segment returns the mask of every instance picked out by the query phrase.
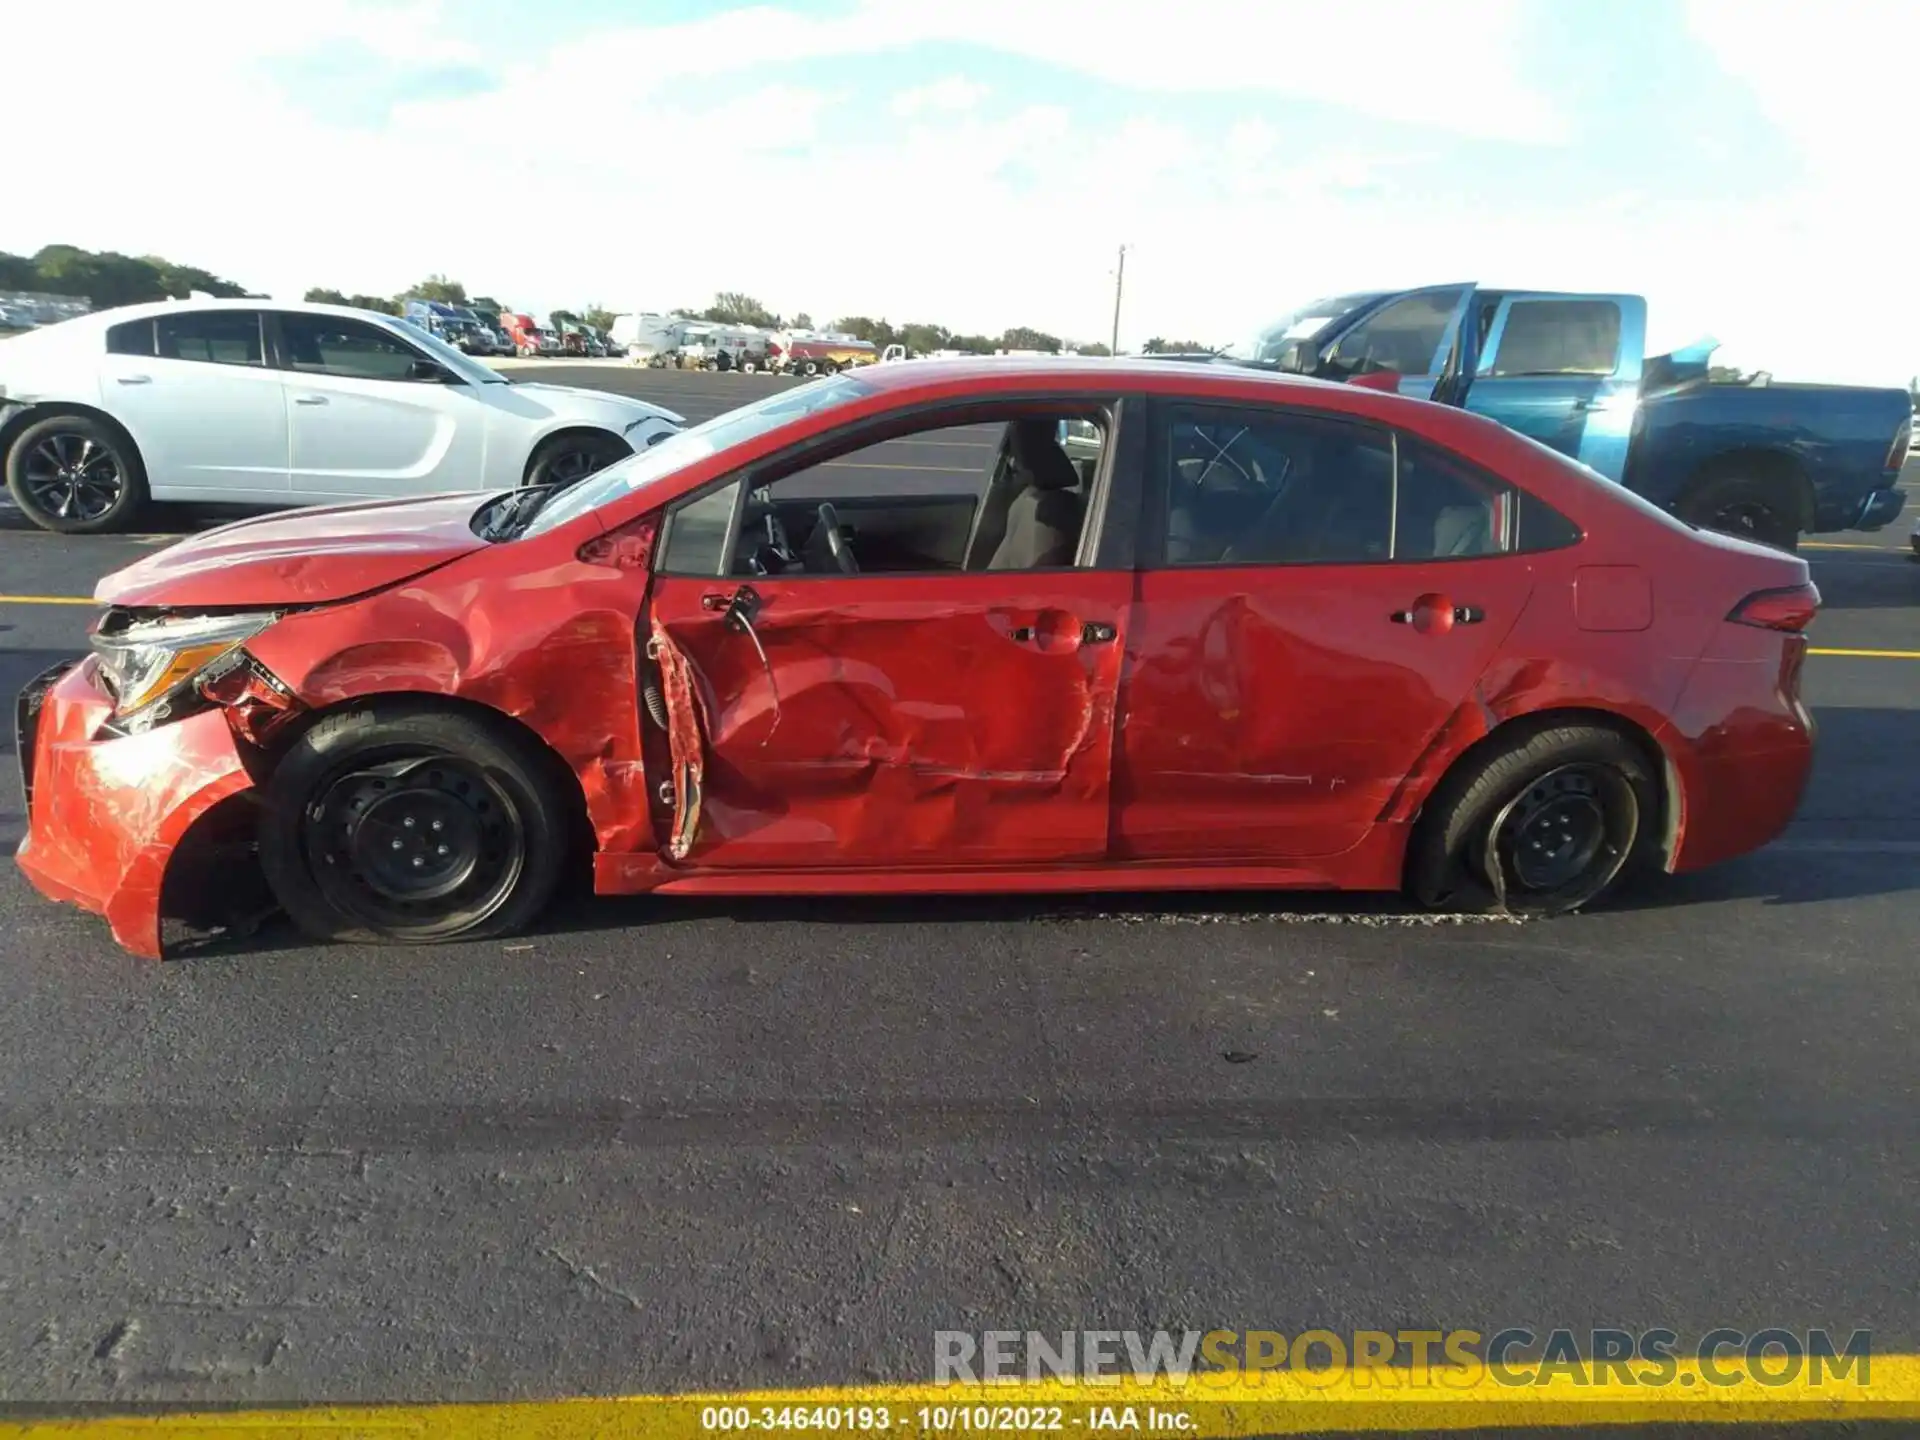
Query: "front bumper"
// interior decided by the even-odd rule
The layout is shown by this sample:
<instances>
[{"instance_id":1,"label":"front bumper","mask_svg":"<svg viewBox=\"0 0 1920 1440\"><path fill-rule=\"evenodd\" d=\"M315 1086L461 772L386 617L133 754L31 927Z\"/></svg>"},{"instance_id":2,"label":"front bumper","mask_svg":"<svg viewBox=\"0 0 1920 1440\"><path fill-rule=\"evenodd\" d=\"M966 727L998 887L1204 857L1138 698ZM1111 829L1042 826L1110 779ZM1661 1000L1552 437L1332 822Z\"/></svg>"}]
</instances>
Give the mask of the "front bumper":
<instances>
[{"instance_id":1,"label":"front bumper","mask_svg":"<svg viewBox=\"0 0 1920 1440\"><path fill-rule=\"evenodd\" d=\"M96 680L95 663L90 659L56 668L27 688L16 708L24 786L28 794L28 833L17 850L16 861L35 888L50 899L73 904L105 918L117 942L140 956L159 960L162 889L168 865L193 824L221 802L253 786L224 712L214 708L136 735L100 734L113 705Z\"/></svg>"},{"instance_id":2,"label":"front bumper","mask_svg":"<svg viewBox=\"0 0 1920 1440\"><path fill-rule=\"evenodd\" d=\"M1870 492L1863 502L1859 515L1850 528L1865 531L1878 530L1890 523L1902 512L1906 499L1906 491L1890 487Z\"/></svg>"}]
</instances>

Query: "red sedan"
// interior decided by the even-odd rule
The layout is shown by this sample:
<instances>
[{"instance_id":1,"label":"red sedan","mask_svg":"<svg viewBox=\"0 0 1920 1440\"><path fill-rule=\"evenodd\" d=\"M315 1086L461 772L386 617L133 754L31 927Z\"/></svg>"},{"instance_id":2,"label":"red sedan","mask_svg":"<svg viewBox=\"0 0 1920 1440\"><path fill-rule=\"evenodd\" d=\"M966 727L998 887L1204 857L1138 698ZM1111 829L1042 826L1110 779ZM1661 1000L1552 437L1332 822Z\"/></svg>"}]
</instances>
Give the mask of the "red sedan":
<instances>
[{"instance_id":1,"label":"red sedan","mask_svg":"<svg viewBox=\"0 0 1920 1440\"><path fill-rule=\"evenodd\" d=\"M599 893L754 894L1280 888L1403 889L1420 904L1550 914L1590 904L1636 868L1688 871L1761 847L1790 821L1810 769L1813 725L1799 695L1805 631L1820 603L1802 559L1689 527L1580 466L1479 416L1369 390L1184 363L992 360L879 367L782 391L677 435L571 487L322 508L244 522L179 543L103 580L91 656L35 681L19 704L31 829L18 860L41 892L103 914L124 946L155 957L191 855L255 851L275 901L313 936L416 942L500 936L533 923L573 867L589 867ZM913 437L950 459L974 443L987 462L944 486L855 453Z\"/></svg>"}]
</instances>

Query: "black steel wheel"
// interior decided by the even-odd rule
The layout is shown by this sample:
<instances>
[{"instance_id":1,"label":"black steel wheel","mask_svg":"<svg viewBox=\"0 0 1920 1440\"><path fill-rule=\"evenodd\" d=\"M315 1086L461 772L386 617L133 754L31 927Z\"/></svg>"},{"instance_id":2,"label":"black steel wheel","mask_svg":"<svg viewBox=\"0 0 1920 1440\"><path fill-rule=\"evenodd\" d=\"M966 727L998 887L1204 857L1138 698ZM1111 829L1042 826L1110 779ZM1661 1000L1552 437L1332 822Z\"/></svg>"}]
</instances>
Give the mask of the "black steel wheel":
<instances>
[{"instance_id":1,"label":"black steel wheel","mask_svg":"<svg viewBox=\"0 0 1920 1440\"><path fill-rule=\"evenodd\" d=\"M1479 866L1484 880L1513 909L1557 913L1583 905L1610 885L1633 852L1641 824L1640 803L1632 785L1619 768L1608 764L1577 762L1558 767L1533 780L1498 812L1489 826Z\"/></svg>"},{"instance_id":2,"label":"black steel wheel","mask_svg":"<svg viewBox=\"0 0 1920 1440\"><path fill-rule=\"evenodd\" d=\"M1790 487L1766 478L1724 474L1703 482L1681 505L1681 516L1701 528L1732 535L1780 550L1796 551L1801 533L1796 497Z\"/></svg>"},{"instance_id":3,"label":"black steel wheel","mask_svg":"<svg viewBox=\"0 0 1920 1440\"><path fill-rule=\"evenodd\" d=\"M565 488L633 453L632 447L621 438L604 431L576 431L554 436L542 444L530 460L525 483L534 486L553 484Z\"/></svg>"},{"instance_id":4,"label":"black steel wheel","mask_svg":"<svg viewBox=\"0 0 1920 1440\"><path fill-rule=\"evenodd\" d=\"M1608 725L1569 724L1541 727L1518 725L1468 754L1438 785L1416 824L1407 857L1407 888L1415 899L1431 908L1500 909L1519 915L1548 916L1574 911L1598 901L1644 863L1657 833L1661 794L1650 752Z\"/></svg>"},{"instance_id":5,"label":"black steel wheel","mask_svg":"<svg viewBox=\"0 0 1920 1440\"><path fill-rule=\"evenodd\" d=\"M563 766L501 721L424 701L386 701L325 717L295 741L272 775L260 836L262 865L277 898L299 927L316 937L415 944L487 938L523 929L547 905L565 869L577 828L577 791L568 791Z\"/></svg>"},{"instance_id":6,"label":"black steel wheel","mask_svg":"<svg viewBox=\"0 0 1920 1440\"><path fill-rule=\"evenodd\" d=\"M23 514L39 527L59 533L99 533L124 528L138 512L146 496L145 475L131 441L115 427L87 414L67 413L49 417L25 428L6 454L6 485Z\"/></svg>"}]
</instances>

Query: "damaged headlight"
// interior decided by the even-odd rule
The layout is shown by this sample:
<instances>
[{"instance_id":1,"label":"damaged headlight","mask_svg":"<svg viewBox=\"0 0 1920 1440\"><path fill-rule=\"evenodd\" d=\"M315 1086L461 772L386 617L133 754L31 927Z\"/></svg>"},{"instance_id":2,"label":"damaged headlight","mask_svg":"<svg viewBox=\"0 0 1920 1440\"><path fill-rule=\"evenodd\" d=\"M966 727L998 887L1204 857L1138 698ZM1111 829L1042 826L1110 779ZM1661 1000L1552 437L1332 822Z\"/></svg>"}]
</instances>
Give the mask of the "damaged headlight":
<instances>
[{"instance_id":1,"label":"damaged headlight","mask_svg":"<svg viewBox=\"0 0 1920 1440\"><path fill-rule=\"evenodd\" d=\"M116 720L138 719L150 724L169 717L173 699L190 686L216 677L243 661L242 646L279 618L276 612L247 613L135 621L114 627L110 619L91 639L102 679L114 698Z\"/></svg>"}]
</instances>

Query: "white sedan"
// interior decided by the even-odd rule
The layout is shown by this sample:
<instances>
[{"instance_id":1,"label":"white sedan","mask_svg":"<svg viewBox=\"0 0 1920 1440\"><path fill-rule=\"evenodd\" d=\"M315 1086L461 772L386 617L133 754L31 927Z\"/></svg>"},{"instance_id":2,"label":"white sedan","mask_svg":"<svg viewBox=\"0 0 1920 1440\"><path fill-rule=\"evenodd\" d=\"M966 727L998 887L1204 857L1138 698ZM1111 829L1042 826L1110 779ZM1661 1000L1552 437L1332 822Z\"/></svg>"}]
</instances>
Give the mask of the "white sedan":
<instances>
[{"instance_id":1,"label":"white sedan","mask_svg":"<svg viewBox=\"0 0 1920 1440\"><path fill-rule=\"evenodd\" d=\"M658 406L604 391L514 381L396 317L342 307L243 300L193 300L134 305L83 316L0 341L0 455L12 500L39 526L64 533L94 533L129 526L146 499L287 506L572 482L679 429L684 418Z\"/></svg>"}]
</instances>

